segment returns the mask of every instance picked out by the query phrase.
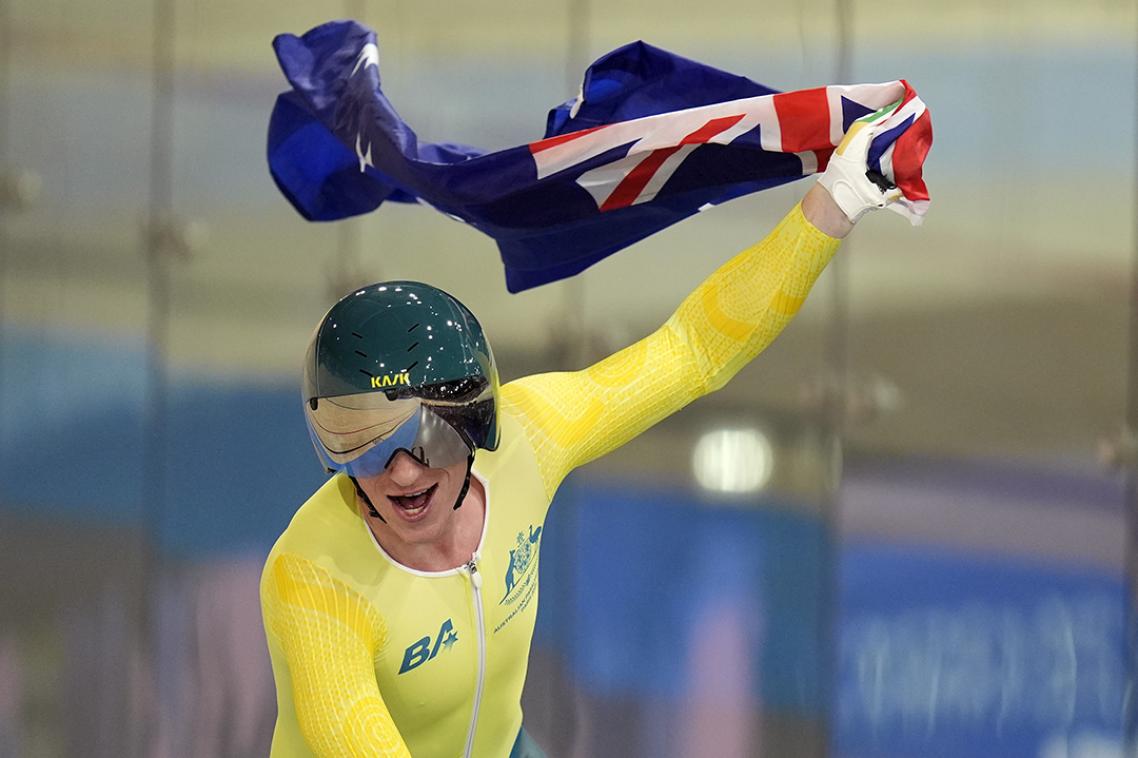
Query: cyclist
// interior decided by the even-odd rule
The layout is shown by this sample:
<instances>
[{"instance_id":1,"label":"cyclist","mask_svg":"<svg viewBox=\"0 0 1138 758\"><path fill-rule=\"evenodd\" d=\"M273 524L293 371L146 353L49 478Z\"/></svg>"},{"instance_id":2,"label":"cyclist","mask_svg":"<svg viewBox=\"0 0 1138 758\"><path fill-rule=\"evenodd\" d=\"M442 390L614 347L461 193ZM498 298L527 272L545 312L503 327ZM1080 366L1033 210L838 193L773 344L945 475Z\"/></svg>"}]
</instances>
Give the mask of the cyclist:
<instances>
[{"instance_id":1,"label":"cyclist","mask_svg":"<svg viewBox=\"0 0 1138 758\"><path fill-rule=\"evenodd\" d=\"M883 191L865 175L869 128L852 128L818 182L763 241L728 261L697 288L658 331L584 370L528 376L500 387L490 346L473 314L451 296L423 283L391 282L364 287L337 302L320 322L307 351L303 397L306 419L317 454L332 476L298 511L267 559L261 586L262 608L279 697L272 756L540 756L522 728L521 697L536 614L542 525L553 494L569 471L610 451L700 396L718 388L767 346L794 316L815 281L860 216L897 198L896 189Z\"/></svg>"}]
</instances>

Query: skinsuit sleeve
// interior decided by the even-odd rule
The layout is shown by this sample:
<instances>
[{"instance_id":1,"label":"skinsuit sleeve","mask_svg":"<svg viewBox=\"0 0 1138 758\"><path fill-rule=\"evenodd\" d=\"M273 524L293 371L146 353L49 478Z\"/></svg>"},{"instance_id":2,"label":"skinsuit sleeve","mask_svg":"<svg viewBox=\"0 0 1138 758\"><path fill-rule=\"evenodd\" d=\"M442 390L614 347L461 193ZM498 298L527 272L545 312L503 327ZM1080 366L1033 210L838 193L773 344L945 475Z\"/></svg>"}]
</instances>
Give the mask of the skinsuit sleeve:
<instances>
[{"instance_id":1,"label":"skinsuit sleeve","mask_svg":"<svg viewBox=\"0 0 1138 758\"><path fill-rule=\"evenodd\" d=\"M266 628L286 659L291 677L292 697L303 738L314 755L340 758L349 756L403 758L411 756L384 702L375 677L375 657L385 642L386 626L373 605L318 564L299 556L281 553L273 558L262 580L261 597Z\"/></svg>"},{"instance_id":2,"label":"skinsuit sleeve","mask_svg":"<svg viewBox=\"0 0 1138 758\"><path fill-rule=\"evenodd\" d=\"M661 328L642 340L581 371L530 375L502 387L503 407L520 418L538 460L547 494L550 498L564 477L574 468L610 452L695 399L723 386L736 372L772 342L800 308L809 291L841 243L807 222L799 203L764 240L732 258L695 289Z\"/></svg>"}]
</instances>

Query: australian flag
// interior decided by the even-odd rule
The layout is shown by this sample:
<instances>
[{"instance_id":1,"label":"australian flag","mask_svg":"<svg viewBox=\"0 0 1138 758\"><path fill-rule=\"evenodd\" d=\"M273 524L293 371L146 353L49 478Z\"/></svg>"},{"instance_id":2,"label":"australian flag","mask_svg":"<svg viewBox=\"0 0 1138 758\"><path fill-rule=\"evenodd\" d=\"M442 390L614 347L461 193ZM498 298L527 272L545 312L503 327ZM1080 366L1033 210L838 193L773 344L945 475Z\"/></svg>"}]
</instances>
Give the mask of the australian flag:
<instances>
[{"instance_id":1,"label":"australian flag","mask_svg":"<svg viewBox=\"0 0 1138 758\"><path fill-rule=\"evenodd\" d=\"M273 40L278 60L292 88L278 97L270 122L267 153L272 176L292 205L308 220L327 221L370 212L386 201L423 202L490 235L499 245L509 291L515 292L576 274L601 259L680 220L732 198L783 184L822 170L851 121L889 105L891 109L870 146L869 166L900 187L904 197L891 207L918 223L929 201L920 170L932 140L930 114L907 82L822 87L785 93L637 41L602 56L586 71L580 95L549 112L544 139L494 153L458 143L421 143L381 91L376 33L358 23L342 20L317 27L300 37L284 34Z\"/></svg>"}]
</instances>

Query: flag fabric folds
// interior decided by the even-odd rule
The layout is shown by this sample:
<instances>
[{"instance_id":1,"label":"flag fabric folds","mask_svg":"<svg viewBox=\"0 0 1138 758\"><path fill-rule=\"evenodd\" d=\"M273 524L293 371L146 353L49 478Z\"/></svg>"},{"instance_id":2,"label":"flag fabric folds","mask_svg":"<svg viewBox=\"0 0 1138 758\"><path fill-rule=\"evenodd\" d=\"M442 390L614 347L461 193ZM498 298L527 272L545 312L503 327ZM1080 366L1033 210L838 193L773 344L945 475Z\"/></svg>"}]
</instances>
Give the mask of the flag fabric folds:
<instances>
[{"instance_id":1,"label":"flag fabric folds","mask_svg":"<svg viewBox=\"0 0 1138 758\"><path fill-rule=\"evenodd\" d=\"M730 199L820 172L852 120L894 103L870 147L869 166L900 187L904 197L891 207L918 224L929 203L921 168L932 140L930 113L907 81L823 87L784 93L637 41L602 56L586 71L580 96L550 110L543 139L493 153L463 144L421 142L381 91L377 40L374 31L349 20L319 25L302 36L280 35L274 41L275 52L292 89L278 97L269 124L268 159L272 176L283 194L307 220L328 221L369 212L385 201L425 203L488 234L498 242L509 290L515 292L576 274L601 259L680 220Z\"/></svg>"}]
</instances>

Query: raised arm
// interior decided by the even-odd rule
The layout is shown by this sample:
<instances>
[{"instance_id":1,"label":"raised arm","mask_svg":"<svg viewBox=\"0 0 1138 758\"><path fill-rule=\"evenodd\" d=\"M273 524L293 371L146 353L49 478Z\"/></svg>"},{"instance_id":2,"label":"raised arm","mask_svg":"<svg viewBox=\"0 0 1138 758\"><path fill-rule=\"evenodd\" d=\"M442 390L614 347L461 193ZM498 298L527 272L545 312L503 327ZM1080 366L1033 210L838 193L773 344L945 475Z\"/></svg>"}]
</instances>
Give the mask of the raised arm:
<instances>
[{"instance_id":1,"label":"raised arm","mask_svg":"<svg viewBox=\"0 0 1138 758\"><path fill-rule=\"evenodd\" d=\"M537 456L549 497L569 471L616 448L695 399L724 385L738 370L771 343L799 309L805 297L839 246L839 240L820 231L803 213L813 201L796 206L763 241L735 256L695 289L661 328L642 340L581 371L540 374L513 381L502 388L503 408L520 416Z\"/></svg>"},{"instance_id":2,"label":"raised arm","mask_svg":"<svg viewBox=\"0 0 1138 758\"><path fill-rule=\"evenodd\" d=\"M520 417L538 459L547 493L550 497L570 470L613 450L693 400L719 388L772 342L791 320L844 237L865 212L885 206L901 194L895 187L882 189L867 176L866 156L874 122L885 109L853 125L818 182L763 241L732 258L695 289L661 328L644 339L582 371L541 374L511 382L502 389L503 408Z\"/></svg>"},{"instance_id":3,"label":"raised arm","mask_svg":"<svg viewBox=\"0 0 1138 758\"><path fill-rule=\"evenodd\" d=\"M375 657L386 633L382 619L367 601L314 562L298 556L285 554L274 557L262 578L261 597L267 633L287 662L293 702L305 745L274 744L274 754L304 754L304 746L315 755L329 758L356 757L409 758L409 752L382 697L375 676Z\"/></svg>"}]
</instances>

